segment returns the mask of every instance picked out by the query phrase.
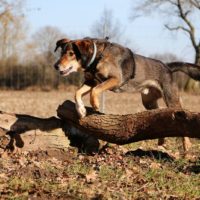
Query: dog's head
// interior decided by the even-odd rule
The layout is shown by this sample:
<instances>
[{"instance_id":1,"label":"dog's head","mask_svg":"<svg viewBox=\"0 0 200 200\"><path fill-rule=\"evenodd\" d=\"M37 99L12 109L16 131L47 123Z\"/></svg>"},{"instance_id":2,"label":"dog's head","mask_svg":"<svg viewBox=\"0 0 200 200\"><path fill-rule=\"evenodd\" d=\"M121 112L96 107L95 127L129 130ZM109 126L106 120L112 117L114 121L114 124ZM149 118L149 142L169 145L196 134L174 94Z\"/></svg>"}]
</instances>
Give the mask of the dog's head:
<instances>
[{"instance_id":1,"label":"dog's head","mask_svg":"<svg viewBox=\"0 0 200 200\"><path fill-rule=\"evenodd\" d=\"M61 75L66 76L73 72L76 72L80 70L80 69L84 67L85 63L87 63L91 53L90 54L92 43L92 41L90 40L74 40L62 39L58 41L57 40L55 51L59 48L61 48L61 55L59 59L55 64L54 66L56 70L59 70Z\"/></svg>"}]
</instances>

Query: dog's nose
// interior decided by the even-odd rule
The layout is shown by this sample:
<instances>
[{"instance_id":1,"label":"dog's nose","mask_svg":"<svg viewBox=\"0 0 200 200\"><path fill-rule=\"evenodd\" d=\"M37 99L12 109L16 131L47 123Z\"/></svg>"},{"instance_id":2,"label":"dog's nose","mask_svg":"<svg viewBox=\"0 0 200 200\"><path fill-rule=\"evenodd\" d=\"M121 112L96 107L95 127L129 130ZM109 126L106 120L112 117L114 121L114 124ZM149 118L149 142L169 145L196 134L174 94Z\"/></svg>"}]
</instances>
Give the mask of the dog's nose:
<instances>
[{"instance_id":1,"label":"dog's nose","mask_svg":"<svg viewBox=\"0 0 200 200\"><path fill-rule=\"evenodd\" d=\"M54 67L56 70L59 70L59 65L60 64L56 63L55 62Z\"/></svg>"}]
</instances>

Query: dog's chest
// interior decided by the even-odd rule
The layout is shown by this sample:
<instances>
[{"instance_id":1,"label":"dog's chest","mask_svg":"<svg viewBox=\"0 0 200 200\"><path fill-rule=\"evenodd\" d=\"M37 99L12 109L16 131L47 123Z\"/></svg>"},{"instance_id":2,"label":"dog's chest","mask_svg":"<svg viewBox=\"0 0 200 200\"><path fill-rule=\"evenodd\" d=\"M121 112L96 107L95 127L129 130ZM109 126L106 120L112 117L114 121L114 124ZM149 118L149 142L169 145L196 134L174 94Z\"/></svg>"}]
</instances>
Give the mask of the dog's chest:
<instances>
[{"instance_id":1,"label":"dog's chest","mask_svg":"<svg viewBox=\"0 0 200 200\"><path fill-rule=\"evenodd\" d=\"M95 71L93 72L85 72L84 75L85 81L88 85L92 86L96 86L96 85L101 83L105 81L106 79L106 77L100 73Z\"/></svg>"}]
</instances>

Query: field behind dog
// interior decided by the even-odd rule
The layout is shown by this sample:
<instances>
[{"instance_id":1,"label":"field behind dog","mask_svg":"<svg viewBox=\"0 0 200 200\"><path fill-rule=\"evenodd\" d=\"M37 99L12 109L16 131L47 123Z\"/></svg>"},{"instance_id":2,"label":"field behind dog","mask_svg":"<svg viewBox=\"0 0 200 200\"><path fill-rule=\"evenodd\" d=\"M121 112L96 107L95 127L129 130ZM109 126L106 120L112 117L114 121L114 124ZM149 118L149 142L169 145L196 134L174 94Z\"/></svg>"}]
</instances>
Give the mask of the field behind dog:
<instances>
[{"instance_id":1,"label":"field behind dog","mask_svg":"<svg viewBox=\"0 0 200 200\"><path fill-rule=\"evenodd\" d=\"M44 152L38 146L38 151L34 152L23 152L20 156L18 154L0 158L0 199L200 199L200 144L198 139L192 139L193 145L190 152L190 159L184 159L179 156L179 149L181 152L181 144L180 139L171 138L167 139L166 148L169 151L163 153L156 149L156 140L135 143L130 145L121 146L113 145L103 151L99 155L91 156L78 153L76 148L69 147L68 151L55 151L51 149ZM68 99L73 100L74 94L74 88L69 88L65 90L44 92L45 91L0 91L0 110L15 113L21 113L41 117L48 117L56 115L56 110L59 104ZM139 94L129 94L125 93L117 94L110 92L106 92L105 97L105 113L123 114L139 112L144 110ZM200 96L183 93L181 95L184 108L200 113ZM90 101L87 96L84 100L88 106ZM164 108L164 103L160 100L159 104Z\"/></svg>"}]
</instances>

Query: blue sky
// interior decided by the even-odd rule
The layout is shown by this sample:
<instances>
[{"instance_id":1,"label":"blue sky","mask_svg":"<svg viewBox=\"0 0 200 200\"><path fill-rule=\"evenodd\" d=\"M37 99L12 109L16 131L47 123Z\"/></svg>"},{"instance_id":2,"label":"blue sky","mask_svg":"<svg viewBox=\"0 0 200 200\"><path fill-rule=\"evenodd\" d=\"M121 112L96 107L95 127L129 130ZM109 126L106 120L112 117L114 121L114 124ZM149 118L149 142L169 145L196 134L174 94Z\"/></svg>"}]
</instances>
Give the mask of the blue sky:
<instances>
[{"instance_id":1,"label":"blue sky","mask_svg":"<svg viewBox=\"0 0 200 200\"><path fill-rule=\"evenodd\" d=\"M121 23L124 28L124 36L131 40L130 47L134 49L138 53L147 56L154 54L171 53L175 54L183 60L192 62L194 58L194 53L190 43L186 35L178 33L179 34L172 34L164 28L164 21L163 17L149 16L137 18L136 20L132 21L130 20L131 10L134 0L27 0L25 13L29 24L31 33L35 32L40 28L46 26L56 26L63 32L70 36L76 35L81 37L90 36L91 27L95 21L99 20L103 12L104 8L113 10L113 17L117 19Z\"/></svg>"}]
</instances>

